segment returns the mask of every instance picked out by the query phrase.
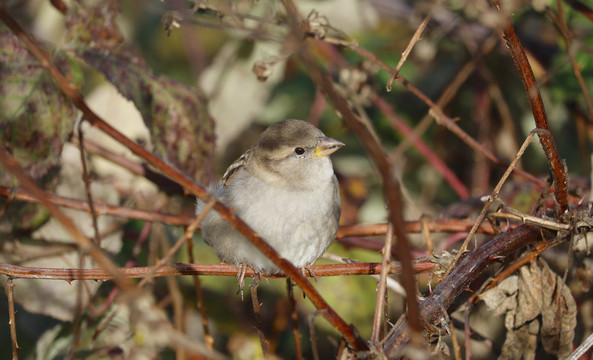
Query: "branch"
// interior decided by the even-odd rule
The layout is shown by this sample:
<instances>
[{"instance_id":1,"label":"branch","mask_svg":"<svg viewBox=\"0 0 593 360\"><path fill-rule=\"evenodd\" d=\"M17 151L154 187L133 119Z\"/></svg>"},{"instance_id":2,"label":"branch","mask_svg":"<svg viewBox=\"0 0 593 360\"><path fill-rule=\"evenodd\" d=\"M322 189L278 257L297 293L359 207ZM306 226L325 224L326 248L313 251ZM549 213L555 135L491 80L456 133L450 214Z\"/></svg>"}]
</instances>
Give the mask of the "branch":
<instances>
[{"instance_id":1,"label":"branch","mask_svg":"<svg viewBox=\"0 0 593 360\"><path fill-rule=\"evenodd\" d=\"M94 206L98 215L107 215L131 219L162 223L167 225L182 226L186 226L191 224L195 218L194 216L166 214L122 206L109 205L95 202ZM50 194L47 194L47 199L52 203L57 206L89 212L90 208L88 202L82 200L62 197ZM30 192L24 189L20 188L15 189L3 186L0 186L0 196L12 197L18 200L34 203L41 203L41 201Z\"/></svg>"},{"instance_id":2,"label":"branch","mask_svg":"<svg viewBox=\"0 0 593 360\"><path fill-rule=\"evenodd\" d=\"M11 339L12 349L12 360L18 360L18 351L20 348L18 344L17 338L16 325L15 311L14 300L14 287L13 278L9 278L7 282L5 290L8 303L9 322L10 328Z\"/></svg>"},{"instance_id":3,"label":"branch","mask_svg":"<svg viewBox=\"0 0 593 360\"><path fill-rule=\"evenodd\" d=\"M532 110L537 128L548 131L539 135L540 142L548 160L555 187L555 197L557 204L558 215L562 217L568 210L568 200L567 177L564 163L559 155L549 128L545 108L532 70L524 50L516 34L513 25L507 16L504 35L507 42L507 46L524 85ZM502 13L502 5L496 1L497 6Z\"/></svg>"},{"instance_id":4,"label":"branch","mask_svg":"<svg viewBox=\"0 0 593 360\"><path fill-rule=\"evenodd\" d=\"M502 260L507 256L528 245L553 240L557 233L530 225L522 225L504 233L465 256L447 278L442 281L429 297L424 300L421 305L421 312L424 329L433 334L439 331L442 321L448 318L447 311L452 304L466 291L471 291L470 286L472 282L487 271L489 266ZM403 322L387 341L383 350L388 357L394 357L400 346L408 341L409 337L405 332L405 322ZM562 240L566 239L565 235Z\"/></svg>"},{"instance_id":5,"label":"branch","mask_svg":"<svg viewBox=\"0 0 593 360\"><path fill-rule=\"evenodd\" d=\"M208 276L236 276L238 271L237 266L226 264L193 264L178 263L157 266L139 267L126 267L117 269L126 278L138 278L197 275ZM102 269L54 268L32 267L0 263L0 274L16 279L39 279L72 281L73 280L113 280L113 275ZM382 267L381 263L349 263L346 264L315 265L311 267L315 277L354 275L377 275L381 273ZM435 264L428 261L417 261L413 266L415 274L434 270ZM401 272L399 264L390 264L390 274L397 274ZM287 276L282 273L266 276L266 278L283 278ZM252 269L248 269L245 274L246 277L257 276Z\"/></svg>"}]
</instances>

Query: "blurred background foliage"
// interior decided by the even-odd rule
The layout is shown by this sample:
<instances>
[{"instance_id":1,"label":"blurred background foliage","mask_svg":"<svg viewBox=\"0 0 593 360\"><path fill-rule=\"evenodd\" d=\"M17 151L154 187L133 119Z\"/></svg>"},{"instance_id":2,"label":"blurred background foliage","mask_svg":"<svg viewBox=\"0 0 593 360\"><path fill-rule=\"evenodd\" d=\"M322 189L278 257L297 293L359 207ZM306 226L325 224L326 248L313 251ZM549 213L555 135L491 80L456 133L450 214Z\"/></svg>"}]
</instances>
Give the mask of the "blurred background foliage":
<instances>
[{"instance_id":1,"label":"blurred background foliage","mask_svg":"<svg viewBox=\"0 0 593 360\"><path fill-rule=\"evenodd\" d=\"M210 1L95 1L65 2L70 12L64 16L48 0L5 1L7 9L30 32L50 49L54 58L69 65L70 79L79 85L91 107L105 119L206 186L220 176L226 167L249 147L268 124L287 118L307 119L347 145L332 157L343 191L343 224L384 222L386 214L380 179L356 135L347 130L331 105L326 103L297 57L285 53L286 15L280 2L268 0ZM407 136L395 130L389 117L375 105L376 96L385 102L412 128L428 115L428 106L396 81L391 92L384 90L390 75L356 51L357 44L393 68L425 15L433 17L401 70L401 75L436 102L448 88L456 87L443 109L459 126L504 162L509 162L534 124L526 93L500 34L500 16L486 1L323 0L295 2L303 16L318 13L317 21L329 25L325 40L337 38L338 46L317 39L311 47L358 112L370 121L386 150L398 157L397 176L401 177L407 199L406 218L415 221L422 215L467 217L476 214L476 204L461 198L415 147L399 148ZM560 155L566 159L574 195L585 197L588 191L592 120L583 91L571 66L566 44L555 21L559 12L556 1L508 1L504 2L533 66ZM259 347L250 301L241 301L233 277L202 277L204 296L216 349L237 358L256 358ZM194 199L161 191L154 183L106 165L105 159L89 154L93 182L101 201L181 214L193 214ZM505 169L491 163L429 117L421 137L476 198L489 193ZM30 280L19 280L16 290L21 290L17 319L18 337L23 358L45 358L64 339L67 344L74 303L64 304L65 314L57 315L45 298L42 305L26 304ZM360 277L319 278L315 285L334 309L368 339L375 302L376 279ZM153 265L162 239L171 244L184 233L181 228L112 219L105 226L118 226L111 253L121 267L132 257L137 265ZM270 280L259 285L265 331L280 358L293 358L294 352L284 280ZM570 34L571 50L588 91L593 91L593 21L566 1L562 8ZM10 223L15 221L9 210L2 224L4 262L40 266L17 252L16 242L44 248L50 241L60 241L62 234L47 232L47 216L20 233ZM60 158L58 181L35 177L47 190L64 196L84 198L78 153L69 139L63 139L51 159ZM184 299L185 325L190 339L202 337L191 278L176 278ZM506 202L529 212L538 195L527 181L515 176L503 191ZM528 172L545 179L549 168L540 147L532 144L519 165ZM324 320L316 320L321 358L335 356L338 336ZM357 261L380 261L378 252L333 244L330 253ZM15 92L15 75L5 71L18 55L2 49L2 77L13 81L2 86L3 103ZM299 301L304 354L311 358L307 321L314 309L307 300ZM165 279L157 279L151 285L156 302L171 316L169 288ZM474 325L493 339L501 339L502 318ZM217 263L214 253L196 236L196 262ZM390 293L389 319L394 323L403 311L404 301L400 295ZM114 288L108 281L90 292L90 301L101 304ZM119 154L126 154L88 126L84 136ZM45 107L29 116L36 121L56 124L55 109ZM0 330L0 358L8 358L11 351L7 325ZM0 123L5 134L23 119L4 112ZM62 106L60 116L74 134L77 116ZM259 81L251 70L259 60L267 64L267 81ZM142 86L163 103L142 105ZM473 351L475 359L493 356L491 350L479 343ZM97 329L100 320L85 315L85 335ZM151 234L138 255L134 254L135 244L147 228ZM416 256L429 256L420 238L413 238ZM75 264L75 257L64 264L51 257L44 265L60 267ZM467 78L454 82L469 63L475 63ZM158 349L159 358L174 358L174 351ZM418 283L426 291L429 276L421 276ZM187 263L187 253L181 251L174 260ZM92 341L86 339L80 350L92 351ZM166 109L173 97L178 110ZM1 311L0 322L7 324L6 311ZM59 292L56 297L71 297L75 295ZM88 30L86 20L98 27ZM135 108L118 94L134 101ZM478 308L476 316L488 317ZM53 105L59 98L46 100ZM437 242L448 238L435 236ZM6 309L4 296L0 307Z\"/></svg>"}]
</instances>

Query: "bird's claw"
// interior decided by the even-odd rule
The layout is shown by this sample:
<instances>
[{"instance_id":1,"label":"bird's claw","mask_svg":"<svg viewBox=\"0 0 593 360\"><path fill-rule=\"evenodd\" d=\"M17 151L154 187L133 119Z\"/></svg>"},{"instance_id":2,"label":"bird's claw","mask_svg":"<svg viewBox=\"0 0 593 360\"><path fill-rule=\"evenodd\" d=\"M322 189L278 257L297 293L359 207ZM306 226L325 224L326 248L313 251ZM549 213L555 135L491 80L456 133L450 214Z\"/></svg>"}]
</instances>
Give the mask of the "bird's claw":
<instances>
[{"instance_id":1,"label":"bird's claw","mask_svg":"<svg viewBox=\"0 0 593 360\"><path fill-rule=\"evenodd\" d=\"M317 278L310 264L309 264L307 265L306 265L300 269L303 276L305 277L309 276L314 278L315 281L317 281ZM308 276L307 274L308 271Z\"/></svg>"},{"instance_id":2,"label":"bird's claw","mask_svg":"<svg viewBox=\"0 0 593 360\"><path fill-rule=\"evenodd\" d=\"M236 292L241 294L241 300L244 301L244 291L243 293L244 288L245 276L247 271L249 267L247 264L241 263L237 265L238 269L237 275L239 290ZM262 272L261 272L253 268L254 272L252 284L252 286L257 287L259 281L262 277Z\"/></svg>"},{"instance_id":3,"label":"bird's claw","mask_svg":"<svg viewBox=\"0 0 593 360\"><path fill-rule=\"evenodd\" d=\"M241 294L241 299L243 302L244 296L243 290L244 288L244 284L245 274L247 270L248 266L246 264L242 263L238 265L238 270L237 274L238 284L239 288L237 292Z\"/></svg>"}]
</instances>

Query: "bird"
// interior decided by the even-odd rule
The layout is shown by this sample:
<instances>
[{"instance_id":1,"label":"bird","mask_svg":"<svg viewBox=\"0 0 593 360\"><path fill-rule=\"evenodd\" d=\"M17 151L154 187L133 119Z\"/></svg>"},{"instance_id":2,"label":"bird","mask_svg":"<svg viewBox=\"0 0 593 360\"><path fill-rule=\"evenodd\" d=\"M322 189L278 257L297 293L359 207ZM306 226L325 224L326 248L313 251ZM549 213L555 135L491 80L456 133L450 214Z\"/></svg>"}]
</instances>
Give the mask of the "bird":
<instances>
[{"instance_id":1,"label":"bird","mask_svg":"<svg viewBox=\"0 0 593 360\"><path fill-rule=\"evenodd\" d=\"M316 127L303 120L288 119L271 124L259 137L256 143L228 167L221 180L208 189L216 198L231 209L284 258L303 271L307 270L314 276L310 268L323 254L334 240L337 232L341 210L339 185L329 156L345 144L327 136ZM221 261L238 267L239 286L241 291L246 268L250 267L259 275L277 274L281 270L245 237L215 211L211 209L201 222L201 234L205 242L212 247ZM198 199L196 213L200 214L207 204Z\"/></svg>"}]
</instances>

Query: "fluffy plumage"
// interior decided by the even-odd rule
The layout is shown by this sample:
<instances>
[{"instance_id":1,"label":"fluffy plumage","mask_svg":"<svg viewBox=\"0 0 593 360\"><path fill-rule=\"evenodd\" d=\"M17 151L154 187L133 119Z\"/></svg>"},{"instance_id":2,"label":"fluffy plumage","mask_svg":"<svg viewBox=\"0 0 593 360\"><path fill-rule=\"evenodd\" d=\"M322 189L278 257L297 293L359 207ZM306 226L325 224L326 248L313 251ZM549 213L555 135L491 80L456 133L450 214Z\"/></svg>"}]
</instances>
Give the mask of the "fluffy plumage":
<instances>
[{"instance_id":1,"label":"fluffy plumage","mask_svg":"<svg viewBox=\"0 0 593 360\"><path fill-rule=\"evenodd\" d=\"M327 137L319 129L302 120L285 120L272 125L261 134L256 144L250 148L228 168L220 182L211 191L226 205L231 208L281 255L299 268L310 266L321 256L333 241L337 231L341 208L339 188L329 155L345 144ZM239 266L246 265L263 274L275 274L280 270L241 234L232 228L216 211L211 210L202 223L202 237L215 251L222 261ZM203 209L205 203L198 201L197 214Z\"/></svg>"}]
</instances>

